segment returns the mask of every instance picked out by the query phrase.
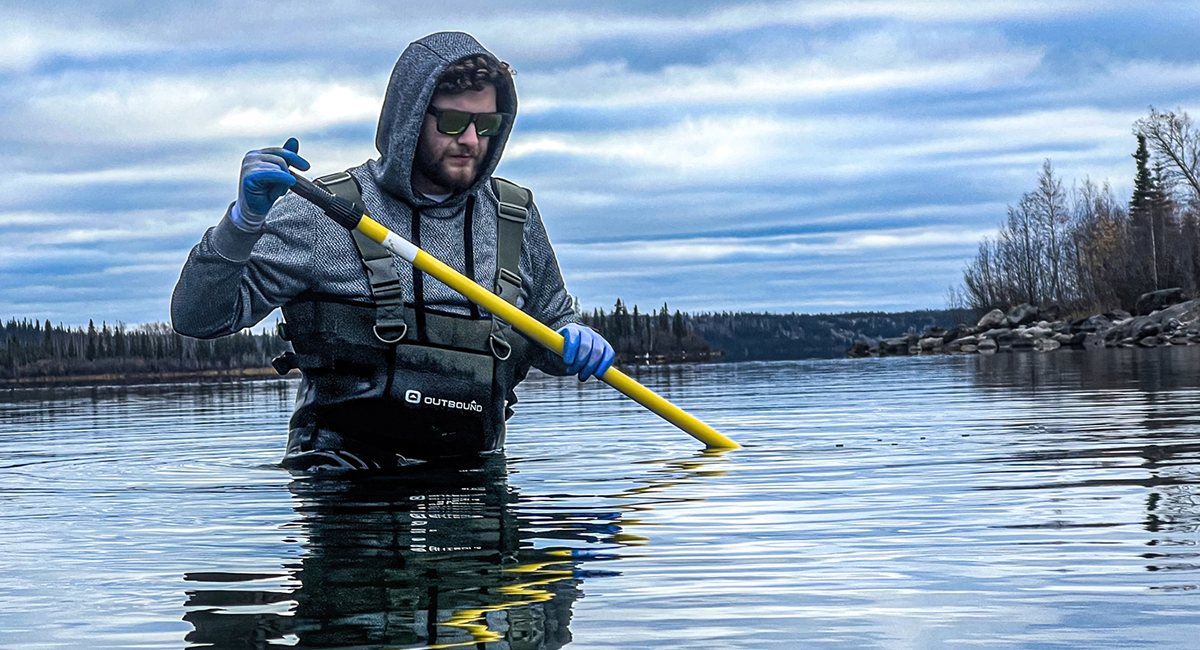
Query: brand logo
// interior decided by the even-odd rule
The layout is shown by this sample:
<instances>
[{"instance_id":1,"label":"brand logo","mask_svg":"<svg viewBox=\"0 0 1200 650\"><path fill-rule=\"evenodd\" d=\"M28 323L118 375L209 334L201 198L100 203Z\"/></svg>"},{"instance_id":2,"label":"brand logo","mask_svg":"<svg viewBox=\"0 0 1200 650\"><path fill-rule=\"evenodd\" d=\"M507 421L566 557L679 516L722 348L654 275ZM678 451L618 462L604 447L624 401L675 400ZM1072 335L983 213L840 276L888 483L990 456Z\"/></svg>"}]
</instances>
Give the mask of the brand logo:
<instances>
[{"instance_id":1,"label":"brand logo","mask_svg":"<svg viewBox=\"0 0 1200 650\"><path fill-rule=\"evenodd\" d=\"M454 400L424 396L420 391L413 389L405 390L404 400L410 404L431 406L466 411L479 413L483 411L483 407L475 401L465 402Z\"/></svg>"}]
</instances>

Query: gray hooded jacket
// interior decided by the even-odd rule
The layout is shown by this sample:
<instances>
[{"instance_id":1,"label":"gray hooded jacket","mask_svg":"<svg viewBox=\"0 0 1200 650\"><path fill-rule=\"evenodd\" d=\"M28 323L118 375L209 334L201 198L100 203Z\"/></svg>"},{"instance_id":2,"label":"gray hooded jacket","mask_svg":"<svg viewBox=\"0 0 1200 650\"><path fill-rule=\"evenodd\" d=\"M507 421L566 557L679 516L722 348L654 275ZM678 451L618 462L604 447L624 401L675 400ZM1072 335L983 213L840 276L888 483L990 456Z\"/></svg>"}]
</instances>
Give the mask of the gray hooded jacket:
<instances>
[{"instance_id":1,"label":"gray hooded jacket","mask_svg":"<svg viewBox=\"0 0 1200 650\"><path fill-rule=\"evenodd\" d=\"M260 233L245 233L232 222L228 214L207 232L191 252L172 296L172 322L181 334L202 338L222 337L258 323L273 310L301 296L325 296L351 301L370 302L370 290L362 263L349 233L307 202L290 192L274 204ZM367 212L388 229L414 240L414 221L419 223L419 246L462 273L469 271L482 286L492 287L496 273L497 201L489 182L512 129L511 121L494 137L476 183L440 204L412 191L411 172L422 122L439 77L449 64L468 56L488 53L473 37L462 33L437 33L410 44L392 71L375 139L380 156L348 171L358 180ZM557 261L536 206L530 205L519 267L523 282L517 306L554 330L577 320L573 299L566 290ZM456 314L470 314L471 306L465 298L433 278L424 277L422 299L427 309ZM528 361L549 373L566 374L560 358L534 345ZM407 305L415 301L412 267L399 258L393 259ZM475 197L471 228L472 251L463 250L467 197ZM515 92L498 93L498 111L516 114ZM298 412L309 387L307 381L301 385Z\"/></svg>"}]
</instances>

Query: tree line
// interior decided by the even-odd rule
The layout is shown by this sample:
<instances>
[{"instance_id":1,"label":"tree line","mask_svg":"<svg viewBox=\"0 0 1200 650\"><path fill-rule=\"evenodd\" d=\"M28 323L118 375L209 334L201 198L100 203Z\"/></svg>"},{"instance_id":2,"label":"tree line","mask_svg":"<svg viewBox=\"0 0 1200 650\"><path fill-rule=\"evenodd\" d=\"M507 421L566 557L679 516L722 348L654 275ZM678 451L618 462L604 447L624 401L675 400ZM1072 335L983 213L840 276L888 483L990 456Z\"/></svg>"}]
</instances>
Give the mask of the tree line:
<instances>
[{"instance_id":1,"label":"tree line","mask_svg":"<svg viewBox=\"0 0 1200 650\"><path fill-rule=\"evenodd\" d=\"M744 312L704 312L691 314L677 310L672 313L666 304L648 313L640 311L636 304L631 311L619 298L611 312L597 309L583 317L582 322L600 332L617 350L619 363L668 362L719 358L730 361L755 360L777 360L843 357L852 343L871 342L900 333L919 333L934 327L949 327L966 317L965 312L953 310L923 310L897 313L861 312L838 314L779 314Z\"/></svg>"},{"instance_id":2,"label":"tree line","mask_svg":"<svg viewBox=\"0 0 1200 650\"><path fill-rule=\"evenodd\" d=\"M256 334L246 331L213 340L201 340L180 335L165 323L146 324L130 329L120 322L113 326L103 323L98 329L91 320L86 328L54 326L48 321L10 319L0 331L0 379L73 377L99 375L134 375L229 370L270 367L270 360L286 349L286 343L273 331Z\"/></svg>"},{"instance_id":3,"label":"tree line","mask_svg":"<svg viewBox=\"0 0 1200 650\"><path fill-rule=\"evenodd\" d=\"M663 307L645 312L618 299L612 310L595 309L582 315L581 322L599 331L616 349L621 364L699 361L724 358L728 360L826 358L842 356L850 343L906 331L918 331L953 321L949 312L870 313L837 315L769 314L723 312L691 314ZM153 380L153 375L269 369L271 360L289 348L273 328L256 334L246 330L233 335L205 341L178 334L168 323L154 323L128 328L123 323L71 328L40 321L10 319L0 329L0 381L115 376L135 377Z\"/></svg>"},{"instance_id":4,"label":"tree line","mask_svg":"<svg viewBox=\"0 0 1200 650\"><path fill-rule=\"evenodd\" d=\"M87 327L66 327L36 320L13 318L0 329L0 381L27 378L61 378L102 375L147 375L271 368L271 360L290 347L273 329L255 334L248 330L211 340L203 340L181 335L168 324L159 322L128 328L122 323L97 325L91 320ZM662 309L643 314L635 304L631 312L619 298L612 312L597 309L581 318L582 322L602 333L614 346L621 362L699 360L718 353L691 328L690 316L677 310L672 314L664 303Z\"/></svg>"},{"instance_id":5,"label":"tree line","mask_svg":"<svg viewBox=\"0 0 1200 650\"><path fill-rule=\"evenodd\" d=\"M719 354L704 338L696 333L691 324L692 317L677 310L672 314L666 303L649 313L641 312L635 303L631 312L619 297L612 311L607 313L601 309L594 309L591 314L581 313L581 322L599 332L614 348L618 356L618 363L632 363L639 360L660 362L704 359Z\"/></svg>"},{"instance_id":6,"label":"tree line","mask_svg":"<svg viewBox=\"0 0 1200 650\"><path fill-rule=\"evenodd\" d=\"M841 357L851 343L952 324L956 315L950 311L929 311L824 315L719 312L691 314L663 307L645 312L618 299L612 310L595 309L582 315L581 322L599 331L615 347L621 365L710 360L766 360ZM123 323L71 328L40 321L10 319L0 329L0 383L36 379L69 381L81 377L129 377L151 381L158 375L270 369L272 360L290 347L273 328L255 334L248 330L208 341L180 335L167 323L154 323L128 328Z\"/></svg>"},{"instance_id":7,"label":"tree line","mask_svg":"<svg viewBox=\"0 0 1200 650\"><path fill-rule=\"evenodd\" d=\"M973 260L964 268L964 285L948 290L950 307L969 307L979 312L1026 303L1037 305L1054 304L1076 314L1099 313L1118 308L1132 312L1139 296L1150 291L1178 287L1194 298L1200 285L1200 136L1186 112L1160 112L1152 107L1148 116L1135 121L1132 131L1136 139L1134 190L1128 203L1118 199L1107 181L1099 184L1087 178L1066 188L1047 159L1038 174L1036 186L1009 207L996 237L983 239Z\"/></svg>"}]
</instances>

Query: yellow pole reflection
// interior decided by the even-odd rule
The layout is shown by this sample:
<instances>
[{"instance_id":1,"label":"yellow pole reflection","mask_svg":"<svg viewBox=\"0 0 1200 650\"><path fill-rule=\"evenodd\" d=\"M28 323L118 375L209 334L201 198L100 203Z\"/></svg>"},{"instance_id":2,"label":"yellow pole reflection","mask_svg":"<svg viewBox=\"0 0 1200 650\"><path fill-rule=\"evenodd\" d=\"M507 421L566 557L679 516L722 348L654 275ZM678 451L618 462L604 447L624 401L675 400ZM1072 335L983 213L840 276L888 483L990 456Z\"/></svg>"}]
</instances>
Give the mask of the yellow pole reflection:
<instances>
[{"instance_id":1,"label":"yellow pole reflection","mask_svg":"<svg viewBox=\"0 0 1200 650\"><path fill-rule=\"evenodd\" d=\"M549 601L554 595L544 587L576 577L576 571L548 568L565 564L575 553L570 549L545 550L550 555L563 556L563 560L524 564L501 570L509 574L534 574L539 578L500 587L497 592L513 599L492 605L455 610L447 620L437 625L462 630L471 635L471 640L431 645L433 649L464 647L504 640L504 636L491 630L487 623L487 614ZM697 458L642 461L642 464L657 464L663 467L660 472L681 473L668 479L651 478L645 480L645 484L601 497L615 500L642 499L642 502L621 504L620 508L633 512L645 512L654 510L655 501L644 502L645 496L655 494L696 480L724 476L727 471L714 466L728 461L720 454L706 453ZM639 546L649 544L650 538L621 531L610 535L611 541L624 546ZM655 525L640 519L623 519L620 523L622 527ZM702 501L705 499L685 499L682 501Z\"/></svg>"}]
</instances>

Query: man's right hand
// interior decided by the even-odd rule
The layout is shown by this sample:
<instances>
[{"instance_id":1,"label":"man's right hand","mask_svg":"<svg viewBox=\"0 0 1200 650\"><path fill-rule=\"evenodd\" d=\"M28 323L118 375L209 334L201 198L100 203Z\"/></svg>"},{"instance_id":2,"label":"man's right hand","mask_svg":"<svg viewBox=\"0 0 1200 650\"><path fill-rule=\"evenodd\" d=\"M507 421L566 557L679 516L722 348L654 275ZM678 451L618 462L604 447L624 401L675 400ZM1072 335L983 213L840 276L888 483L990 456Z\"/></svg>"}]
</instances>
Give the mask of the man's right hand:
<instances>
[{"instance_id":1,"label":"man's right hand","mask_svg":"<svg viewBox=\"0 0 1200 650\"><path fill-rule=\"evenodd\" d=\"M294 183L296 179L287 171L290 165L303 171L309 169L309 163L298 155L298 140L290 137L282 147L272 147L248 152L242 160L238 199L231 212L231 217L235 225L247 232L259 232L271 207Z\"/></svg>"}]
</instances>

